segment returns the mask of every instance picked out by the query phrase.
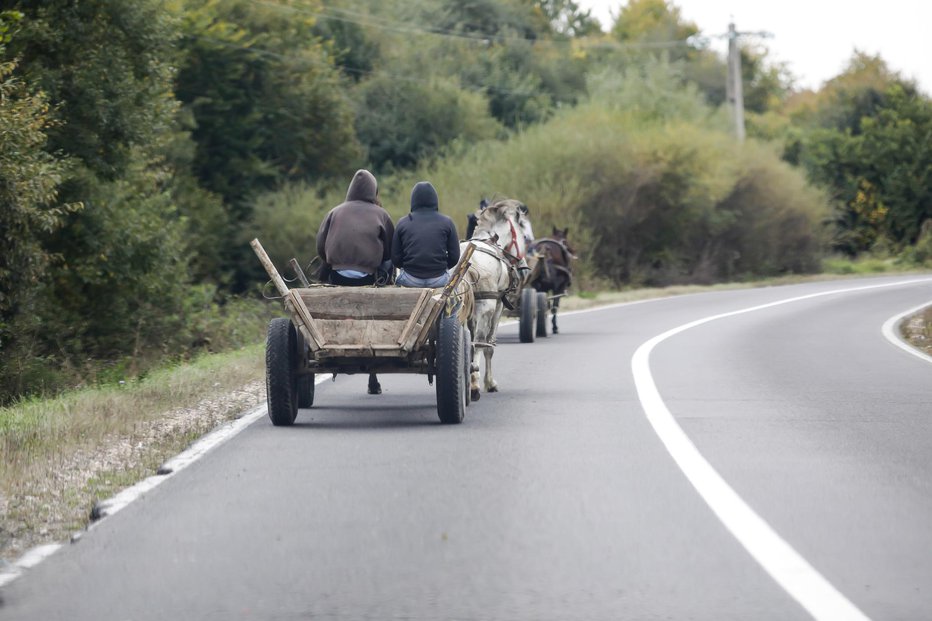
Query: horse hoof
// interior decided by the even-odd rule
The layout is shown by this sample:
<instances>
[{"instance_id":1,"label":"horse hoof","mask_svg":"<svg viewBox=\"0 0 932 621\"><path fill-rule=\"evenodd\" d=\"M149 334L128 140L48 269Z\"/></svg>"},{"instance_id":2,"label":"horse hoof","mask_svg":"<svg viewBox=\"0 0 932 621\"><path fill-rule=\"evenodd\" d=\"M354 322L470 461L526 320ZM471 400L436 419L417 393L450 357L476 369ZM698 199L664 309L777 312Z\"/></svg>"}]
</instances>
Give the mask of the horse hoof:
<instances>
[{"instance_id":1,"label":"horse hoof","mask_svg":"<svg viewBox=\"0 0 932 621\"><path fill-rule=\"evenodd\" d=\"M474 389L470 391L471 400L473 401L477 401L481 398L481 393L478 389Z\"/></svg>"},{"instance_id":2,"label":"horse hoof","mask_svg":"<svg viewBox=\"0 0 932 621\"><path fill-rule=\"evenodd\" d=\"M487 389L487 392L491 393L495 393L499 391L498 387L496 386L492 386Z\"/></svg>"}]
</instances>

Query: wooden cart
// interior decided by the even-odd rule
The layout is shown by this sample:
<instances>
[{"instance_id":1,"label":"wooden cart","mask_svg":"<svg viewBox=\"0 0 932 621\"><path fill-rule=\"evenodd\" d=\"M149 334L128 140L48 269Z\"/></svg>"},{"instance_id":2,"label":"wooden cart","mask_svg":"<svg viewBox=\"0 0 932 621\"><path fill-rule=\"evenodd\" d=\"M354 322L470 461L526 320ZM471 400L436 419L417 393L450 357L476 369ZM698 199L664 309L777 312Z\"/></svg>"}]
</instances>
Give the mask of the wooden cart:
<instances>
[{"instance_id":1,"label":"wooden cart","mask_svg":"<svg viewBox=\"0 0 932 621\"><path fill-rule=\"evenodd\" d=\"M266 374L269 418L275 426L293 425L299 408L312 407L314 400L314 375L319 374L418 373L427 375L430 383L436 382L437 410L441 423L462 423L469 397L471 337L465 323L465 313L459 311L470 292L463 278L472 252L464 252L449 284L441 289L389 287L355 287L312 285L289 289L257 239L250 243L277 289L289 318L276 318L270 322L266 346Z\"/></svg>"},{"instance_id":2,"label":"wooden cart","mask_svg":"<svg viewBox=\"0 0 932 621\"><path fill-rule=\"evenodd\" d=\"M509 317L517 318L519 323L519 340L523 343L533 343L536 337L547 337L547 316L550 306L550 300L546 293L535 290L530 284L534 280L535 270L539 267L534 257L528 255L528 263L531 268L531 273L522 284L517 299L517 304L514 310L505 310L504 314Z\"/></svg>"}]
</instances>

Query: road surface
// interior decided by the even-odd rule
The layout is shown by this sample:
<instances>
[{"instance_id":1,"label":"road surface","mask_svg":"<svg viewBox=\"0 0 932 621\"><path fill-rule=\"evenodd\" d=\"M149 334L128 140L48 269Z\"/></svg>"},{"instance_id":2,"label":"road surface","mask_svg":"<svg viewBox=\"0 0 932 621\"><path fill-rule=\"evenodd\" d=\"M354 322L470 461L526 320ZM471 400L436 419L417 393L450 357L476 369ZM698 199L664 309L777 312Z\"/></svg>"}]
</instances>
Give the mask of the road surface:
<instances>
[{"instance_id":1,"label":"road surface","mask_svg":"<svg viewBox=\"0 0 932 621\"><path fill-rule=\"evenodd\" d=\"M932 278L903 276L696 294L561 316L561 334L520 345L514 324L503 328L494 362L501 391L472 404L462 426L440 426L432 390L423 376L382 376L383 395L366 395L366 376L341 377L318 385L315 408L300 411L295 428L273 428L265 417L0 590L0 619L58 620L239 619L589 619L932 619L932 365L895 347L880 332L887 318L932 299Z\"/></svg>"}]
</instances>

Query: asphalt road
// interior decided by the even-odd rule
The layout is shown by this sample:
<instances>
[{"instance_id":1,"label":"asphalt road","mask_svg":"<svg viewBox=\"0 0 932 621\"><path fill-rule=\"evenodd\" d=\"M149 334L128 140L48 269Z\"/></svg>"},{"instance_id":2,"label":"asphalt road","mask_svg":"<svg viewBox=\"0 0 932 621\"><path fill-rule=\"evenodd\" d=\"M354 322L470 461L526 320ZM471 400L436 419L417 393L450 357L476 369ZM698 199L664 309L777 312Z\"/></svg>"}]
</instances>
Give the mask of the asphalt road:
<instances>
[{"instance_id":1,"label":"asphalt road","mask_svg":"<svg viewBox=\"0 0 932 621\"><path fill-rule=\"evenodd\" d=\"M821 295L708 321L655 342L647 370L670 414L707 463L813 574L769 557L774 547L741 544L735 528L749 520L710 505L698 474L684 472L639 398L632 359L646 341L689 322L806 295L920 279L889 277L703 294L645 302L561 317L561 334L529 344L518 344L516 325L503 328L494 364L501 391L472 404L462 426L440 426L432 390L422 376L383 376L383 395L368 396L365 376L344 377L318 386L315 408L300 412L295 428L273 428L265 417L1 590L0 619L68 620L229 619L754 619L842 618L839 608L812 609L806 597L825 603L810 575L823 580L855 619L932 619L932 365L891 345L879 331L886 318L932 299L932 280ZM787 566L800 590L787 589L778 578Z\"/></svg>"}]
</instances>

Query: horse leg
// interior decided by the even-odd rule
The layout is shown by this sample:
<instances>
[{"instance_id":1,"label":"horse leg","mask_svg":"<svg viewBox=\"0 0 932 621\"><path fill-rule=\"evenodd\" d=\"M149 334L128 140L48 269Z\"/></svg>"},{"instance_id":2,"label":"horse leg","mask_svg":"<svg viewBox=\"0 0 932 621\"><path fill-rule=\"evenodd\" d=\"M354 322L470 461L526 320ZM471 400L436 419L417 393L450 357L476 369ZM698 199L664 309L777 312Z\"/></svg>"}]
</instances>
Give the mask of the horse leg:
<instances>
[{"instance_id":1,"label":"horse leg","mask_svg":"<svg viewBox=\"0 0 932 621\"><path fill-rule=\"evenodd\" d=\"M481 380L480 371L480 357L485 357L488 349L485 344L489 342L488 329L490 314L487 302L477 301L471 321L470 329L473 335L472 360L470 371L470 396L473 401L479 400L481 396L480 387Z\"/></svg>"},{"instance_id":2,"label":"horse leg","mask_svg":"<svg viewBox=\"0 0 932 621\"><path fill-rule=\"evenodd\" d=\"M494 349L490 348L485 353L485 385L486 391L491 393L498 392L498 386L493 378L492 371L492 354L494 353Z\"/></svg>"},{"instance_id":3,"label":"horse leg","mask_svg":"<svg viewBox=\"0 0 932 621\"><path fill-rule=\"evenodd\" d=\"M481 396L480 385L479 360L479 356L484 356L484 347L477 347L473 344L472 351L472 359L470 371L470 396L472 401L478 401Z\"/></svg>"},{"instance_id":4,"label":"horse leg","mask_svg":"<svg viewBox=\"0 0 932 621\"><path fill-rule=\"evenodd\" d=\"M494 353L494 347L489 347L485 353L485 387L487 392L498 392L499 388L497 383L494 379L492 372L492 356ZM503 308L503 305L499 302L495 309L489 335L489 343L496 344L498 326Z\"/></svg>"},{"instance_id":5,"label":"horse leg","mask_svg":"<svg viewBox=\"0 0 932 621\"><path fill-rule=\"evenodd\" d=\"M561 298L558 297L554 299L551 312L552 314L552 333L556 334L559 332L557 324L557 313L560 301Z\"/></svg>"}]
</instances>

